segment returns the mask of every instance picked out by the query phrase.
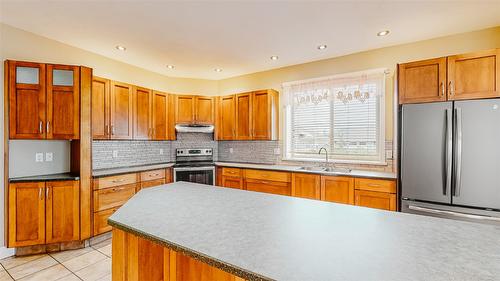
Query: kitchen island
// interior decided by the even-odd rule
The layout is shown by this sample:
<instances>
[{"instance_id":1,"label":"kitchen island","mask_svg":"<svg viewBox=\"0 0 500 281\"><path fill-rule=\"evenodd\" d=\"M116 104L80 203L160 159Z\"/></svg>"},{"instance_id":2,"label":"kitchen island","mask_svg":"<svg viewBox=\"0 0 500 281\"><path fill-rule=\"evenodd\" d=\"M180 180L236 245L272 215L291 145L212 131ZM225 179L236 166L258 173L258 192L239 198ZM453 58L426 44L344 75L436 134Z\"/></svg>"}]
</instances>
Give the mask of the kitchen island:
<instances>
[{"instance_id":1,"label":"kitchen island","mask_svg":"<svg viewBox=\"0 0 500 281\"><path fill-rule=\"evenodd\" d=\"M316 280L496 280L500 274L500 226L486 225L385 211L319 201L180 182L176 182L141 191L111 216L108 223L113 226L113 280Z\"/></svg>"}]
</instances>

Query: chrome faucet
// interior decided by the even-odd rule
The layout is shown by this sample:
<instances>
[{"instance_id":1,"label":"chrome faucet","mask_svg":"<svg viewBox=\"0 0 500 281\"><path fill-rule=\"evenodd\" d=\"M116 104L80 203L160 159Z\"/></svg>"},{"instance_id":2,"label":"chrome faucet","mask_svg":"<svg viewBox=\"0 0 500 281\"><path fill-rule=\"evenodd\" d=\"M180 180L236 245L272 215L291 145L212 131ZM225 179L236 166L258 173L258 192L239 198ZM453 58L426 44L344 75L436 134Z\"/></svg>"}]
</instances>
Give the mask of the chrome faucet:
<instances>
[{"instance_id":1,"label":"chrome faucet","mask_svg":"<svg viewBox=\"0 0 500 281\"><path fill-rule=\"evenodd\" d=\"M325 147L321 147L318 153L319 154L321 154L321 151L324 150L325 152L325 162L324 166L327 167L328 165L328 152L326 148Z\"/></svg>"}]
</instances>

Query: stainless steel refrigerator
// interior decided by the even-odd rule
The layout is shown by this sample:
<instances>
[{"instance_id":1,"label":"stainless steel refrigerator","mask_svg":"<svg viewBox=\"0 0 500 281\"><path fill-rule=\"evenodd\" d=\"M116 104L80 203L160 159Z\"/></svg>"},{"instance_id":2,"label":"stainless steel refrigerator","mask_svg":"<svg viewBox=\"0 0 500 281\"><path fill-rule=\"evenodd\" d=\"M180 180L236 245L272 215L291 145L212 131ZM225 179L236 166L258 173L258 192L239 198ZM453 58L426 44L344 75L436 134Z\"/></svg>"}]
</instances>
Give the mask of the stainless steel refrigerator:
<instances>
[{"instance_id":1,"label":"stainless steel refrigerator","mask_svg":"<svg viewBox=\"0 0 500 281\"><path fill-rule=\"evenodd\" d=\"M500 224L500 99L479 100L403 105L400 112L401 124L401 165L400 169L401 197L401 210L404 212L496 224Z\"/></svg>"}]
</instances>

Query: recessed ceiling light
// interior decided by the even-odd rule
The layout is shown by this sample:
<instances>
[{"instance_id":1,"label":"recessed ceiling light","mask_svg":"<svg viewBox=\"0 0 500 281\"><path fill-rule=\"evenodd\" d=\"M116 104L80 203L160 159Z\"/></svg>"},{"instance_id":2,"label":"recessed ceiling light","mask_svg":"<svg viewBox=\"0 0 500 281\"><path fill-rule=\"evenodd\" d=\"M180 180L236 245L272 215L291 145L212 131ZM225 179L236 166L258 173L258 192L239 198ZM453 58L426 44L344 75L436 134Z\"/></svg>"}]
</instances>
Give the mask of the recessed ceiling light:
<instances>
[{"instance_id":1,"label":"recessed ceiling light","mask_svg":"<svg viewBox=\"0 0 500 281\"><path fill-rule=\"evenodd\" d=\"M271 56L270 59L273 60L278 60L278 56Z\"/></svg>"},{"instance_id":2,"label":"recessed ceiling light","mask_svg":"<svg viewBox=\"0 0 500 281\"><path fill-rule=\"evenodd\" d=\"M119 45L118 44L115 48L118 50L123 51L127 50L126 49L126 47Z\"/></svg>"},{"instance_id":3,"label":"recessed ceiling light","mask_svg":"<svg viewBox=\"0 0 500 281\"><path fill-rule=\"evenodd\" d=\"M327 48L327 45L320 45L317 47L319 50L323 50Z\"/></svg>"},{"instance_id":4,"label":"recessed ceiling light","mask_svg":"<svg viewBox=\"0 0 500 281\"><path fill-rule=\"evenodd\" d=\"M388 30L383 30L385 31L381 31L377 33L377 36L385 36L389 34L391 32Z\"/></svg>"},{"instance_id":5,"label":"recessed ceiling light","mask_svg":"<svg viewBox=\"0 0 500 281\"><path fill-rule=\"evenodd\" d=\"M167 65L167 68L172 69L176 68L175 67L174 65Z\"/></svg>"},{"instance_id":6,"label":"recessed ceiling light","mask_svg":"<svg viewBox=\"0 0 500 281\"><path fill-rule=\"evenodd\" d=\"M222 69L221 68L217 68L213 70L216 72L222 72Z\"/></svg>"}]
</instances>

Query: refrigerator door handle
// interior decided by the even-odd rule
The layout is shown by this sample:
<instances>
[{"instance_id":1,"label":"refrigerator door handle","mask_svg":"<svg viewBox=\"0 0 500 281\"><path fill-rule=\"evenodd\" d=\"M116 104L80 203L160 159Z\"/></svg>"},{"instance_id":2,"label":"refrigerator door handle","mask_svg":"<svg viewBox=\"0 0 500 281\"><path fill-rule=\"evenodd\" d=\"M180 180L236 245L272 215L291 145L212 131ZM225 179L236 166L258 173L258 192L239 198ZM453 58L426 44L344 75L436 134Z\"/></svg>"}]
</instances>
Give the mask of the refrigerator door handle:
<instances>
[{"instance_id":1,"label":"refrigerator door handle","mask_svg":"<svg viewBox=\"0 0 500 281\"><path fill-rule=\"evenodd\" d=\"M500 222L500 217L485 216L481 215L470 214L459 212L449 211L423 207L411 205L408 205L408 208L411 210L423 212L428 213L443 215L447 215L452 216L464 218L480 220L496 221Z\"/></svg>"},{"instance_id":2,"label":"refrigerator door handle","mask_svg":"<svg viewBox=\"0 0 500 281\"><path fill-rule=\"evenodd\" d=\"M455 114L456 136L455 140L456 144L455 146L456 152L455 167L455 171L454 187L452 195L456 197L460 196L461 181L462 147L462 109L457 107L455 110Z\"/></svg>"},{"instance_id":3,"label":"refrigerator door handle","mask_svg":"<svg viewBox=\"0 0 500 281\"><path fill-rule=\"evenodd\" d=\"M443 190L443 195L446 195L448 190L451 190L452 176L452 169L453 153L452 146L453 148L452 121L452 115L450 111L451 110L446 109L446 154L445 158L446 178L446 183Z\"/></svg>"}]
</instances>

